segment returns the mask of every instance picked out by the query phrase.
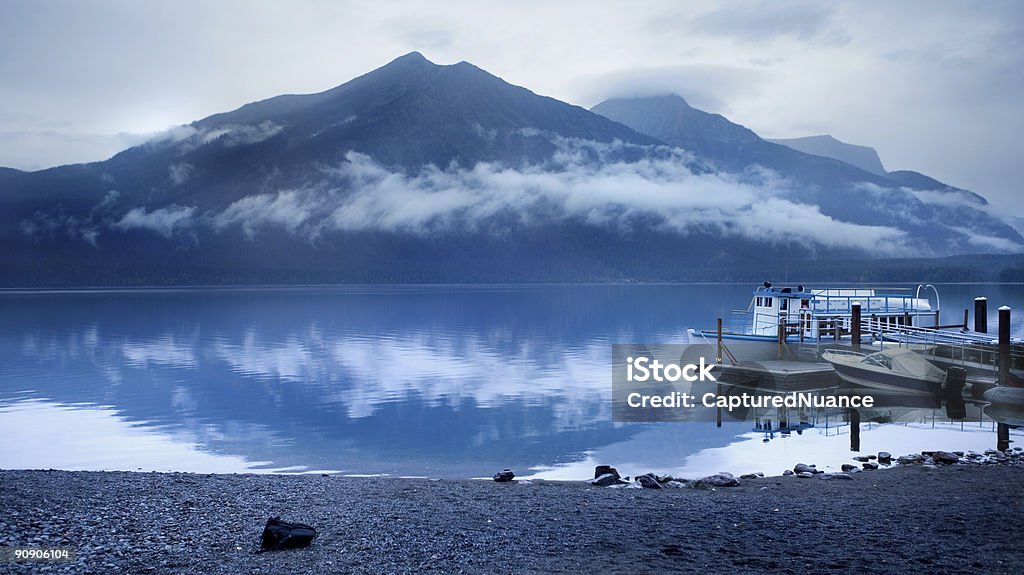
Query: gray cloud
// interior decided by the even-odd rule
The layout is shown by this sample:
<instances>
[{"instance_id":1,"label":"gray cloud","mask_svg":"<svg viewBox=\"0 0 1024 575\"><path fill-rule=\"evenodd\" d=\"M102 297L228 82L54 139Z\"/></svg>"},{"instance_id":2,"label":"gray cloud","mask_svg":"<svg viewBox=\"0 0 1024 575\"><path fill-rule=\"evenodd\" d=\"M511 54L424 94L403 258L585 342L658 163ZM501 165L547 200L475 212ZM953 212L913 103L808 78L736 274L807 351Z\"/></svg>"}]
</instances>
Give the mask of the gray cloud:
<instances>
[{"instance_id":1,"label":"gray cloud","mask_svg":"<svg viewBox=\"0 0 1024 575\"><path fill-rule=\"evenodd\" d=\"M735 94L754 94L771 78L771 72L753 67L694 65L677 65L617 70L601 74L577 77L575 86L584 103L593 105L610 98L642 97L677 94L685 98L690 105L706 110L719 111L728 108Z\"/></svg>"},{"instance_id":2,"label":"gray cloud","mask_svg":"<svg viewBox=\"0 0 1024 575\"><path fill-rule=\"evenodd\" d=\"M184 154L206 145L216 145L226 148L259 143L276 135L284 128L268 120L256 125L227 124L213 128L203 127L198 129L190 125L181 125L150 135L143 145L158 148L168 146L175 146L180 154ZM178 164L170 166L172 182L177 177L186 176L183 170L191 172L192 167L184 164Z\"/></svg>"},{"instance_id":3,"label":"gray cloud","mask_svg":"<svg viewBox=\"0 0 1024 575\"><path fill-rule=\"evenodd\" d=\"M119 133L115 134L95 133L80 133L72 131L44 130L39 131L18 130L14 131L0 131L0 166L29 170L38 170L60 165L104 160L130 147L144 143L149 136L142 134Z\"/></svg>"},{"instance_id":4,"label":"gray cloud","mask_svg":"<svg viewBox=\"0 0 1024 575\"><path fill-rule=\"evenodd\" d=\"M828 38L832 41L843 39L829 25L835 6L827 3L808 1L783 3L760 0L753 0L748 2L735 3L690 19L687 27L689 31L703 35L732 37L740 40L762 42L781 37L791 37L805 41Z\"/></svg>"},{"instance_id":5,"label":"gray cloud","mask_svg":"<svg viewBox=\"0 0 1024 575\"><path fill-rule=\"evenodd\" d=\"M60 207L50 212L37 212L31 217L20 222L20 231L24 236L35 239L52 238L59 236L65 236L73 240L80 240L98 248L98 240L100 233L99 226L91 215L87 217L81 217L67 214Z\"/></svg>"},{"instance_id":6,"label":"gray cloud","mask_svg":"<svg viewBox=\"0 0 1024 575\"><path fill-rule=\"evenodd\" d=\"M313 189L289 190L249 196L235 202L222 212L213 216L210 220L215 230L221 231L236 225L240 227L247 238L254 239L259 228L264 227L274 227L281 228L293 233L301 233L312 237L318 233L320 225L308 225L316 214L323 212L330 202L336 201L337 191L328 192L322 197L318 197L321 191Z\"/></svg>"},{"instance_id":7,"label":"gray cloud","mask_svg":"<svg viewBox=\"0 0 1024 575\"><path fill-rule=\"evenodd\" d=\"M195 225L194 215L195 207L173 205L165 208L156 209L150 212L143 207L134 208L129 211L119 220L110 226L114 229L124 231L136 229L149 230L169 239L177 233L190 229Z\"/></svg>"},{"instance_id":8,"label":"gray cloud","mask_svg":"<svg viewBox=\"0 0 1024 575\"><path fill-rule=\"evenodd\" d=\"M205 144L216 142L226 148L254 144L269 139L281 131L282 127L269 121L265 121L257 125L226 125L215 129L203 130L197 135L199 140Z\"/></svg>"},{"instance_id":9,"label":"gray cloud","mask_svg":"<svg viewBox=\"0 0 1024 575\"><path fill-rule=\"evenodd\" d=\"M185 162L172 164L168 168L169 178L174 186L180 185L188 181L191 177L194 171L194 166Z\"/></svg>"}]
</instances>

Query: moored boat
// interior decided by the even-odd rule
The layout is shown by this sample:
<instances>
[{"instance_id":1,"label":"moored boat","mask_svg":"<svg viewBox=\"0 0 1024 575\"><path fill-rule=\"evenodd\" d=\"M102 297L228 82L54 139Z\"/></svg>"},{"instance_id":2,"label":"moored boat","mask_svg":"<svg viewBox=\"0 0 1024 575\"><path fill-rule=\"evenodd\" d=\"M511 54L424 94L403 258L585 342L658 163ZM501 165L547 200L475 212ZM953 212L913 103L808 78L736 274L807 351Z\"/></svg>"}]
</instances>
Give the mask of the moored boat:
<instances>
[{"instance_id":1,"label":"moored boat","mask_svg":"<svg viewBox=\"0 0 1024 575\"><path fill-rule=\"evenodd\" d=\"M1001 385L992 388L984 392L983 397L984 399L994 405L1006 406L1018 409L1024 409L1024 387L1014 387L1006 385Z\"/></svg>"},{"instance_id":2,"label":"moored boat","mask_svg":"<svg viewBox=\"0 0 1024 575\"><path fill-rule=\"evenodd\" d=\"M893 348L869 354L839 349L831 349L824 352L822 358L832 365L840 379L853 384L891 392L912 393L934 395L939 392L945 377L945 372L914 351L904 348Z\"/></svg>"},{"instance_id":3,"label":"moored boat","mask_svg":"<svg viewBox=\"0 0 1024 575\"><path fill-rule=\"evenodd\" d=\"M835 341L849 338L853 331L851 323L854 304L860 304L862 321L870 321L879 332L904 326L919 326L933 321L938 312L938 293L933 286L921 286L911 295L908 290L868 288L829 288L811 289L802 285L782 287L774 286L769 281L755 289L747 310L734 311L730 328L722 332L723 339L746 341L760 341L777 342L781 328L787 341ZM718 331L689 329L691 340L718 337ZM927 297L921 297L924 287L935 292L936 304L933 308ZM873 336L869 331L862 334L867 342Z\"/></svg>"}]
</instances>

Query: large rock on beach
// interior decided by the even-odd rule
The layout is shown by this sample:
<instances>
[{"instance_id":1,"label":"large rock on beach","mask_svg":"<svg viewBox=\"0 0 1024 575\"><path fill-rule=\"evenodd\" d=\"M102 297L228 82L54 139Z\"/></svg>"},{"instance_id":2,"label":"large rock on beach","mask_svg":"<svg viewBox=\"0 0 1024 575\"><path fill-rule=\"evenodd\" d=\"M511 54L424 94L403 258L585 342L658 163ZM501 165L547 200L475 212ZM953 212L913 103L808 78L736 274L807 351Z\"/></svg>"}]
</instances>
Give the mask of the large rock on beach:
<instances>
[{"instance_id":1,"label":"large rock on beach","mask_svg":"<svg viewBox=\"0 0 1024 575\"><path fill-rule=\"evenodd\" d=\"M816 466L812 464L808 465L803 463L798 463L794 466L793 470L796 474L805 473L817 473Z\"/></svg>"},{"instance_id":2,"label":"large rock on beach","mask_svg":"<svg viewBox=\"0 0 1024 575\"><path fill-rule=\"evenodd\" d=\"M877 454L877 458L880 463L887 464L891 462L893 456L888 452L882 451Z\"/></svg>"},{"instance_id":3,"label":"large rock on beach","mask_svg":"<svg viewBox=\"0 0 1024 575\"><path fill-rule=\"evenodd\" d=\"M932 454L931 459L937 464L947 465L954 464L959 462L959 457L954 453L943 451L937 451Z\"/></svg>"},{"instance_id":4,"label":"large rock on beach","mask_svg":"<svg viewBox=\"0 0 1024 575\"><path fill-rule=\"evenodd\" d=\"M858 467L852 464L842 464L841 469L844 472L849 472L858 469Z\"/></svg>"},{"instance_id":5,"label":"large rock on beach","mask_svg":"<svg viewBox=\"0 0 1024 575\"><path fill-rule=\"evenodd\" d=\"M614 485L620 483L620 479L615 475L610 473L606 473L590 481L590 484L595 486L602 487L606 487Z\"/></svg>"},{"instance_id":6,"label":"large rock on beach","mask_svg":"<svg viewBox=\"0 0 1024 575\"><path fill-rule=\"evenodd\" d=\"M876 462L870 461L862 464L863 468L866 470L875 470L879 469L879 464Z\"/></svg>"},{"instance_id":7,"label":"large rock on beach","mask_svg":"<svg viewBox=\"0 0 1024 575\"><path fill-rule=\"evenodd\" d=\"M621 477L617 470L613 467L608 465L599 465L595 467L594 476L595 480L603 475L609 474L613 475L616 479L620 479Z\"/></svg>"},{"instance_id":8,"label":"large rock on beach","mask_svg":"<svg viewBox=\"0 0 1024 575\"><path fill-rule=\"evenodd\" d=\"M911 454L900 456L897 461L903 465L907 465L919 463L923 461L923 457L921 455L914 453L916 454Z\"/></svg>"},{"instance_id":9,"label":"large rock on beach","mask_svg":"<svg viewBox=\"0 0 1024 575\"><path fill-rule=\"evenodd\" d=\"M733 487L739 485L739 481L730 473L725 472L721 472L716 474L704 477L695 481L695 486L702 487Z\"/></svg>"},{"instance_id":10,"label":"large rock on beach","mask_svg":"<svg viewBox=\"0 0 1024 575\"><path fill-rule=\"evenodd\" d=\"M494 482L511 482L515 476L514 472L507 468L497 473L493 477Z\"/></svg>"},{"instance_id":11,"label":"large rock on beach","mask_svg":"<svg viewBox=\"0 0 1024 575\"><path fill-rule=\"evenodd\" d=\"M644 488L655 489L661 489L662 485L658 482L656 477L652 472L647 474L638 476L636 479Z\"/></svg>"}]
</instances>

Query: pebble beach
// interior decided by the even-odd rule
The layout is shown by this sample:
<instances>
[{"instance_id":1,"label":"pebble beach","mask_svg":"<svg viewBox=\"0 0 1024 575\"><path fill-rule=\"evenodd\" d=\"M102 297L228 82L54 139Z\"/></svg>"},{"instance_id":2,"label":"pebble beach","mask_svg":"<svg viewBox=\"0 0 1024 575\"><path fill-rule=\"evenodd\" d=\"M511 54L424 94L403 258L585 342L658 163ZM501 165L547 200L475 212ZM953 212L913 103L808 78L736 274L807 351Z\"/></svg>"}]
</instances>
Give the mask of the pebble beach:
<instances>
[{"instance_id":1,"label":"pebble beach","mask_svg":"<svg viewBox=\"0 0 1024 575\"><path fill-rule=\"evenodd\" d=\"M33 471L0 471L0 546L69 547L77 554L73 563L0 564L0 572L176 574L181 573L263 574L280 573L541 573L564 572L638 573L667 571L701 573L1024 573L1024 468L1015 461L1002 464L896 465L890 469L854 473L840 482L830 474L746 478L733 487L658 489L597 487L586 482L444 480L345 477L330 475L210 475L175 473ZM262 526L273 516L314 525L319 535L309 548L258 553Z\"/></svg>"}]
</instances>

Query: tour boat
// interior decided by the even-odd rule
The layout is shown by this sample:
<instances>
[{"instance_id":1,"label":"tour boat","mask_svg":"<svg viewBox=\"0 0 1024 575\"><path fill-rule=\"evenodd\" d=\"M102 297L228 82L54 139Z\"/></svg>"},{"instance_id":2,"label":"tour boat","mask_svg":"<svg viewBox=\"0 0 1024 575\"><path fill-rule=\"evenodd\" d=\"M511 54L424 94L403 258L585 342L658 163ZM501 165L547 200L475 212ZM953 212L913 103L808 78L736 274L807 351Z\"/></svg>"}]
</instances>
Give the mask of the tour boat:
<instances>
[{"instance_id":1,"label":"tour boat","mask_svg":"<svg viewBox=\"0 0 1024 575\"><path fill-rule=\"evenodd\" d=\"M866 288L808 288L802 285L779 287L766 282L755 289L747 309L735 311L730 319L725 321L722 330L688 329L690 343L713 343L720 338L724 343L745 342L768 344L803 342L813 344L828 343L850 343L853 332L853 312L855 305L859 304L862 324L861 343L868 344L881 339L881 334L906 327L931 326L937 323L939 308L939 295L933 285L921 285L912 294L910 290ZM935 294L935 307L926 296L929 289ZM760 359L745 354L748 359Z\"/></svg>"}]
</instances>

